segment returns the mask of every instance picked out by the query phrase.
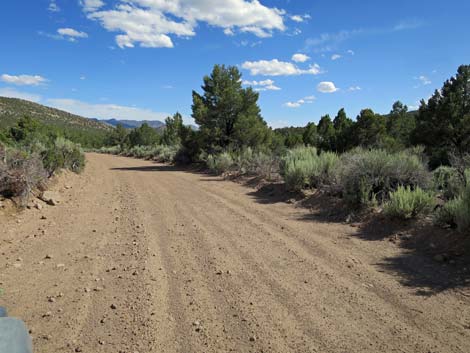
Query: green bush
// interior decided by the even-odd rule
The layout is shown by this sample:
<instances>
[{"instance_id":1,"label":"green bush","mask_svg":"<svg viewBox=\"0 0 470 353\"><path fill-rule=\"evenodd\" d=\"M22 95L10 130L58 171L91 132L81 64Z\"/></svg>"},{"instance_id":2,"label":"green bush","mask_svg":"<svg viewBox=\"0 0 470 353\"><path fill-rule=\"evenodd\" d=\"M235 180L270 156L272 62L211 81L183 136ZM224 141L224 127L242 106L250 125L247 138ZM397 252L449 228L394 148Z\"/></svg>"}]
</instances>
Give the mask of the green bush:
<instances>
[{"instance_id":1,"label":"green bush","mask_svg":"<svg viewBox=\"0 0 470 353\"><path fill-rule=\"evenodd\" d=\"M234 165L234 161L230 153L226 152L216 155L208 155L206 158L206 164L209 170L214 173L218 174L222 174L230 170Z\"/></svg>"},{"instance_id":2,"label":"green bush","mask_svg":"<svg viewBox=\"0 0 470 353\"><path fill-rule=\"evenodd\" d=\"M429 182L430 174L424 161L414 154L406 151L395 153L389 153L383 150L372 150L356 149L352 151L344 154L340 158L338 177L338 184L347 203L354 207L369 206L377 202L383 202L387 200L391 192L397 190L399 186L410 187L413 189L419 187L426 188Z\"/></svg>"},{"instance_id":3,"label":"green bush","mask_svg":"<svg viewBox=\"0 0 470 353\"><path fill-rule=\"evenodd\" d=\"M436 191L441 192L445 199L450 200L456 197L461 194L464 188L465 183L457 169L450 167L446 166L442 166L433 171L433 186Z\"/></svg>"},{"instance_id":4,"label":"green bush","mask_svg":"<svg viewBox=\"0 0 470 353\"><path fill-rule=\"evenodd\" d=\"M281 162L281 173L288 188L293 191L298 191L305 187L318 187L322 185L332 184L336 179L336 175L339 158L335 153L329 152L324 152L318 155L315 147L299 147L288 151L286 155Z\"/></svg>"},{"instance_id":5,"label":"green bush","mask_svg":"<svg viewBox=\"0 0 470 353\"><path fill-rule=\"evenodd\" d=\"M436 222L441 225L447 225L456 226L461 232L470 234L470 183L464 190L461 195L454 199L446 203L439 211L436 216Z\"/></svg>"},{"instance_id":6,"label":"green bush","mask_svg":"<svg viewBox=\"0 0 470 353\"><path fill-rule=\"evenodd\" d=\"M45 149L41 153L44 166L50 177L58 170L63 169L68 169L79 174L83 169L85 164L85 157L79 145L75 144L72 142L63 138L59 137Z\"/></svg>"},{"instance_id":7,"label":"green bush","mask_svg":"<svg viewBox=\"0 0 470 353\"><path fill-rule=\"evenodd\" d=\"M393 192L390 192L390 200L386 203L384 208L385 214L392 218L407 219L411 219L421 215L426 215L430 213L435 205L435 196L431 193L424 190L418 187L414 190L410 186L406 187L399 186L397 190Z\"/></svg>"},{"instance_id":8,"label":"green bush","mask_svg":"<svg viewBox=\"0 0 470 353\"><path fill-rule=\"evenodd\" d=\"M310 178L313 174L317 164L318 158L316 147L298 147L287 151L289 152L282 158L280 165L280 171L289 191L299 191L301 190L310 184Z\"/></svg>"},{"instance_id":9,"label":"green bush","mask_svg":"<svg viewBox=\"0 0 470 353\"><path fill-rule=\"evenodd\" d=\"M337 173L337 169L339 158L337 154L330 152L323 152L316 158L315 162L314 167L309 177L310 179L310 187L318 187L322 185L326 185L333 184L336 180Z\"/></svg>"}]
</instances>

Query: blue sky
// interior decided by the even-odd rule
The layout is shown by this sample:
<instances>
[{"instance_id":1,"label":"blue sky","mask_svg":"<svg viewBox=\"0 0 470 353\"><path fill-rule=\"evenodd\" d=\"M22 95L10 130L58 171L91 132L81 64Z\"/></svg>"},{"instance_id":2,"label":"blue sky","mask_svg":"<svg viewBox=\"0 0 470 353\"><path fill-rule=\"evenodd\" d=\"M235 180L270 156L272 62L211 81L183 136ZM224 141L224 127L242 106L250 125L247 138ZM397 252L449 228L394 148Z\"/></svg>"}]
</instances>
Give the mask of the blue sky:
<instances>
[{"instance_id":1,"label":"blue sky","mask_svg":"<svg viewBox=\"0 0 470 353\"><path fill-rule=\"evenodd\" d=\"M21 97L90 117L130 119L161 119L179 110L190 123L191 107L191 91L200 89L202 77L210 72L214 64L238 65L246 83L260 90L260 104L263 116L271 126L304 125L310 121L318 121L321 115L328 113L333 116L342 106L353 119L362 108L371 108L380 113L387 113L395 100L400 100L412 107L417 106L420 99L429 97L447 78L454 75L459 64L470 64L469 26L470 0L413 0L341 0L320 1L268 0L251 1L243 0L17 0L1 2L0 29L2 40L0 55L0 95Z\"/></svg>"}]
</instances>

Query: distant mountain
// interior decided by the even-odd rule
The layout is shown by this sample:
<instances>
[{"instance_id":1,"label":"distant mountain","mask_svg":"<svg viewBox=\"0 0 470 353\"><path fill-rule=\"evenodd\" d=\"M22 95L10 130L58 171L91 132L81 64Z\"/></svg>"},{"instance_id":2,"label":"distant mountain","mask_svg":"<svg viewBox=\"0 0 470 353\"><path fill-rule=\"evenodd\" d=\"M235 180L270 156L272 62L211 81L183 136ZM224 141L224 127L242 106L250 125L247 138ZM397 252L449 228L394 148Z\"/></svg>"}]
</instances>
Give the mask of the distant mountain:
<instances>
[{"instance_id":1,"label":"distant mountain","mask_svg":"<svg viewBox=\"0 0 470 353\"><path fill-rule=\"evenodd\" d=\"M74 130L91 130L104 132L113 130L112 126L90 119L76 115L60 110L17 98L12 98L0 97L0 128L6 128L15 124L19 119L27 116L38 120L45 124L53 125Z\"/></svg>"},{"instance_id":2,"label":"distant mountain","mask_svg":"<svg viewBox=\"0 0 470 353\"><path fill-rule=\"evenodd\" d=\"M156 128L154 129L159 129L165 126L164 122L158 121L142 121L126 120L110 119L104 120L100 120L94 119L99 122L108 124L115 127L119 124L120 124L125 128L126 128L130 129L139 127L143 124L146 123L151 127Z\"/></svg>"}]
</instances>

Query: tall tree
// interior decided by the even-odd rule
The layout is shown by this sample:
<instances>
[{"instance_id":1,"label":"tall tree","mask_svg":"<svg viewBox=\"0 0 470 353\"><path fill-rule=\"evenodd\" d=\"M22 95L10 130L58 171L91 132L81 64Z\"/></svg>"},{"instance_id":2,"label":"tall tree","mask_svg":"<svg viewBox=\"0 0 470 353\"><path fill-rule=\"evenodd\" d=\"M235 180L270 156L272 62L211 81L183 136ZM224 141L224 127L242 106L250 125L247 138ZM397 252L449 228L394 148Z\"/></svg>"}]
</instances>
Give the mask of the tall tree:
<instances>
[{"instance_id":1,"label":"tall tree","mask_svg":"<svg viewBox=\"0 0 470 353\"><path fill-rule=\"evenodd\" d=\"M392 109L387 117L387 123L386 121L387 131L388 135L395 140L397 144L403 147L409 147L411 144L411 137L414 130L416 126L416 120L413 114L408 113L408 107L401 102L399 100L393 104Z\"/></svg>"},{"instance_id":2,"label":"tall tree","mask_svg":"<svg viewBox=\"0 0 470 353\"><path fill-rule=\"evenodd\" d=\"M370 109L363 109L357 118L357 121L355 125L355 138L357 145L367 147L380 147L383 141L386 136L386 126L385 119L383 116L376 114Z\"/></svg>"},{"instance_id":3,"label":"tall tree","mask_svg":"<svg viewBox=\"0 0 470 353\"><path fill-rule=\"evenodd\" d=\"M127 144L129 132L124 128L122 124L117 124L116 128L112 130L108 137L108 139L107 143L112 146L119 146L122 148L121 149Z\"/></svg>"},{"instance_id":4,"label":"tall tree","mask_svg":"<svg viewBox=\"0 0 470 353\"><path fill-rule=\"evenodd\" d=\"M180 113L178 112L171 117L166 118L165 123L165 129L163 135L163 143L167 145L176 145L181 143L181 137L183 126L183 119Z\"/></svg>"},{"instance_id":5,"label":"tall tree","mask_svg":"<svg viewBox=\"0 0 470 353\"><path fill-rule=\"evenodd\" d=\"M333 150L334 148L335 131L333 123L329 115L322 116L318 124L317 130L320 137L320 141L319 145L321 149L329 151Z\"/></svg>"},{"instance_id":6,"label":"tall tree","mask_svg":"<svg viewBox=\"0 0 470 353\"><path fill-rule=\"evenodd\" d=\"M316 147L318 146L320 139L317 129L317 127L314 122L309 122L311 123L308 123L303 134L303 143L306 145Z\"/></svg>"},{"instance_id":7,"label":"tall tree","mask_svg":"<svg viewBox=\"0 0 470 353\"><path fill-rule=\"evenodd\" d=\"M211 75L204 77L203 92L202 96L193 90L192 116L200 127L200 132L204 137L206 148L211 149L225 149L231 146L236 148L246 145L255 147L266 142L266 137L269 133L269 129L260 114L260 109L257 102L260 95L251 88L242 88L241 74L237 68L232 66L215 65Z\"/></svg>"},{"instance_id":8,"label":"tall tree","mask_svg":"<svg viewBox=\"0 0 470 353\"><path fill-rule=\"evenodd\" d=\"M143 123L141 126L131 131L129 135L129 141L131 146L148 146L153 145L159 142L159 136L156 130L150 126L146 123Z\"/></svg>"},{"instance_id":9,"label":"tall tree","mask_svg":"<svg viewBox=\"0 0 470 353\"><path fill-rule=\"evenodd\" d=\"M353 120L347 117L345 110L342 107L338 112L334 120L333 119L333 124L335 131L335 141L334 146L336 151L343 152L352 147L353 142L351 137L352 133L352 128L354 124Z\"/></svg>"},{"instance_id":10,"label":"tall tree","mask_svg":"<svg viewBox=\"0 0 470 353\"><path fill-rule=\"evenodd\" d=\"M449 157L451 154L462 157L466 154L470 153L470 65L463 65L458 68L457 75L446 81L441 90L436 90L432 97L427 102L421 101L414 137L414 142L426 145L427 152L431 155L431 162L435 165L448 162Z\"/></svg>"}]
</instances>

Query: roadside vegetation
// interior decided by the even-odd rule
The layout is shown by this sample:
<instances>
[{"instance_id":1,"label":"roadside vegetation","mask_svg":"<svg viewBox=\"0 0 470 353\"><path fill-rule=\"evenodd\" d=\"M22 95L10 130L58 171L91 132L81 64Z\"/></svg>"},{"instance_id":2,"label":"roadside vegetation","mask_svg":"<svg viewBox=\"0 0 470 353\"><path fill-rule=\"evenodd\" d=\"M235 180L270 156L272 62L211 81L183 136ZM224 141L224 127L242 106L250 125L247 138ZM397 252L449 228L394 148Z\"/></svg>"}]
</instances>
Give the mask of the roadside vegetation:
<instances>
[{"instance_id":1,"label":"roadside vegetation","mask_svg":"<svg viewBox=\"0 0 470 353\"><path fill-rule=\"evenodd\" d=\"M258 104L258 93L251 88L242 88L241 75L237 68L216 65L212 73L203 79L202 93L193 92L192 116L200 129L194 130L185 126L179 113L167 119L164 134L158 134L147 125L130 131L118 126L112 133L108 142L111 147L100 149L103 152L167 162L204 163L209 171L216 174L257 176L274 181L283 181L288 191L297 192L313 189L341 198L351 210L380 209L390 218L405 220L426 217L432 218L436 224L456 228L463 232L470 233L470 190L469 181L470 153L470 66L460 66L457 75L448 80L428 101L422 101L419 110L411 112L400 102L394 103L389 115L380 115L366 108L353 121L342 108L333 119L328 115L321 117L317 125L312 122L304 126L271 130L262 118Z\"/></svg>"},{"instance_id":2,"label":"roadside vegetation","mask_svg":"<svg viewBox=\"0 0 470 353\"><path fill-rule=\"evenodd\" d=\"M409 112L407 106L398 101L394 103L389 114L381 115L364 108L353 121L343 108L332 119L328 114L320 118L318 123L310 122L304 127L270 128L262 117L258 102L259 94L250 87L243 89L241 74L237 68L216 65L210 75L203 77L202 92L193 91L192 117L198 126L198 129L185 125L180 113L167 118L163 129L155 129L145 123L136 129L126 129L121 125L98 132L82 128L79 134L64 133L59 124L52 128L32 119L21 119L16 125L4 128L0 136L2 143L2 169L33 175L23 183L36 186L61 167L79 172L83 166L83 156L75 141L94 151L172 163L203 163L211 173L226 175L253 176L276 182L284 182L287 190L296 193L312 189L343 199L346 206L352 210L378 209L391 218L405 220L427 217L442 226L456 228L465 233L470 232L470 65L459 66L456 76L449 79L428 101L422 100L418 111ZM19 194L31 187L9 186L14 184L10 181L2 184L2 194ZM2 178L16 179L3 172ZM19 172L18 168L28 169L32 172Z\"/></svg>"},{"instance_id":3,"label":"roadside vegetation","mask_svg":"<svg viewBox=\"0 0 470 353\"><path fill-rule=\"evenodd\" d=\"M61 136L47 126L32 118L21 118L15 125L0 132L0 195L14 199L19 205L24 206L27 202L31 193L37 190L42 191L46 188L48 179L62 169L67 169L77 173L81 172L85 164L84 154L80 146Z\"/></svg>"}]
</instances>

